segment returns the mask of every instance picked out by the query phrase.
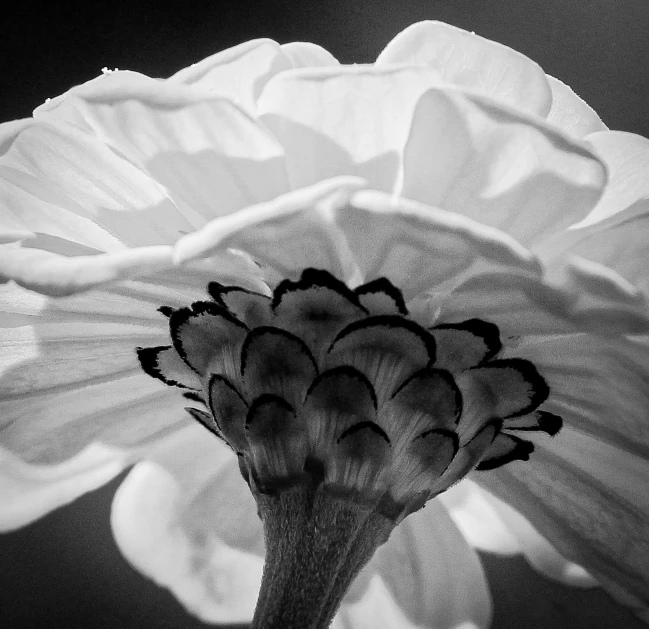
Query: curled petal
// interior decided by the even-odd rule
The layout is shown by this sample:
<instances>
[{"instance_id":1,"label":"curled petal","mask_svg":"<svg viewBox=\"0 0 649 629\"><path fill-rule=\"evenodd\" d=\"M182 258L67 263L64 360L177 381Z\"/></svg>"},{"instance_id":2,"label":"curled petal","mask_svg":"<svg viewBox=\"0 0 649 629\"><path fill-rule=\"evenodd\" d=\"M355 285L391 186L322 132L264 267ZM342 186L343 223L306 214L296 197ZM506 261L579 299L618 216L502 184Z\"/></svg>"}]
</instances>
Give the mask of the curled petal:
<instances>
[{"instance_id":1,"label":"curled petal","mask_svg":"<svg viewBox=\"0 0 649 629\"><path fill-rule=\"evenodd\" d=\"M292 64L288 56L283 54L279 44L269 39L258 39L249 41L217 53L178 72L168 79L169 83L182 84L216 92L242 104L248 111L254 111L256 101L265 84L276 74L291 68Z\"/></svg>"},{"instance_id":2,"label":"curled petal","mask_svg":"<svg viewBox=\"0 0 649 629\"><path fill-rule=\"evenodd\" d=\"M238 105L220 95L197 90L179 84L152 80L146 83L98 82L81 88L66 100L66 109L59 108L49 115L65 121L81 117L85 125L101 140L137 165L165 187L176 204L178 212L194 230L213 218L274 197L288 190L281 145L266 129Z\"/></svg>"},{"instance_id":3,"label":"curled petal","mask_svg":"<svg viewBox=\"0 0 649 629\"><path fill-rule=\"evenodd\" d=\"M0 500L3 506L0 516L0 531L6 532L26 525L53 510L71 502L84 493L94 490L108 482L122 470L127 463L126 457L118 451L94 443L66 462L53 466L37 465L29 465L6 449L0 447Z\"/></svg>"},{"instance_id":4,"label":"curled petal","mask_svg":"<svg viewBox=\"0 0 649 629\"><path fill-rule=\"evenodd\" d=\"M261 578L262 560L231 548L214 538L205 541L206 548L193 548L192 539L184 532L171 527L175 502L179 490L169 478L150 464L140 463L121 486L113 506L112 524L117 543L124 554L138 569L161 585L170 589L188 610L207 622L238 622L251 620Z\"/></svg>"},{"instance_id":5,"label":"curled petal","mask_svg":"<svg viewBox=\"0 0 649 629\"><path fill-rule=\"evenodd\" d=\"M481 96L440 86L431 88L420 97L412 115L412 124L403 153L403 185L398 191L402 196L459 213L501 230L528 247L549 233L555 233L587 215L600 197L606 180L606 172L603 165L589 149L538 118L524 116L520 111L506 108Z\"/></svg>"},{"instance_id":6,"label":"curled petal","mask_svg":"<svg viewBox=\"0 0 649 629\"><path fill-rule=\"evenodd\" d=\"M344 206L354 190L363 185L362 180L350 177L340 177L282 195L272 201L255 205L234 214L213 220L200 230L181 238L175 248L175 261L182 262L229 249L243 250L260 264L266 265L276 272L276 277L295 278L305 267L315 267L329 271L335 276L344 280L356 275L357 271L344 238L331 219L331 208Z\"/></svg>"},{"instance_id":7,"label":"curled petal","mask_svg":"<svg viewBox=\"0 0 649 629\"><path fill-rule=\"evenodd\" d=\"M540 271L537 259L530 252L504 233L457 214L404 199L395 199L382 192L364 190L354 193L349 206L341 206L335 209L335 220L341 229L364 278L386 277L400 289L406 302L419 295L442 290L466 271L478 265L505 267L535 274ZM414 267L418 273L411 272Z\"/></svg>"},{"instance_id":8,"label":"curled petal","mask_svg":"<svg viewBox=\"0 0 649 629\"><path fill-rule=\"evenodd\" d=\"M425 21L411 25L400 33L386 46L377 59L376 65L386 65L398 63L421 64L433 68L439 72L445 82L469 88L530 113L545 116L550 109L552 95L543 70L534 62L517 51L445 23L433 21Z\"/></svg>"},{"instance_id":9,"label":"curled petal","mask_svg":"<svg viewBox=\"0 0 649 629\"><path fill-rule=\"evenodd\" d=\"M302 187L324 179L342 175L353 175L364 178L376 189L391 190L397 182L402 150L409 127L411 113L419 97L426 87L437 82L437 74L430 69L410 67L338 66L334 68L308 68L280 74L268 83L259 100L259 116L284 146L290 183L293 188Z\"/></svg>"},{"instance_id":10,"label":"curled petal","mask_svg":"<svg viewBox=\"0 0 649 629\"><path fill-rule=\"evenodd\" d=\"M12 280L24 287L49 296L58 297L67 296L121 280L150 274L172 266L172 248L167 246L142 247L113 253L69 257L37 249L12 247L5 244L0 250L0 283Z\"/></svg>"},{"instance_id":11,"label":"curled petal","mask_svg":"<svg viewBox=\"0 0 649 629\"><path fill-rule=\"evenodd\" d=\"M547 115L548 122L559 126L562 130L575 137L582 138L592 132L608 130L606 126L592 108L573 92L571 88L556 78L546 75L547 79L552 91L552 106Z\"/></svg>"}]
</instances>

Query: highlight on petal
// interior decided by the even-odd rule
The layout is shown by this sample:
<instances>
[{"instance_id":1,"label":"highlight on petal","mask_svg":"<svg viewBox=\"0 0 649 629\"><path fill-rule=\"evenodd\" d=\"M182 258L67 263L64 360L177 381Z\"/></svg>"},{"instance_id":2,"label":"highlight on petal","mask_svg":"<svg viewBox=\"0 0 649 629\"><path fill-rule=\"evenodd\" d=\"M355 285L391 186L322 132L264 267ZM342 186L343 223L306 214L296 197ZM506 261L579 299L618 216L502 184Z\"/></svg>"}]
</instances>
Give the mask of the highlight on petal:
<instances>
[{"instance_id":1,"label":"highlight on petal","mask_svg":"<svg viewBox=\"0 0 649 629\"><path fill-rule=\"evenodd\" d=\"M410 515L394 530L389 539L378 551L365 570L379 575L390 593L409 621L418 627L434 627L438 629L454 629L460 626L483 628L489 627L492 613L491 600L486 580L478 556L469 546L440 502L433 500L422 510Z\"/></svg>"},{"instance_id":2,"label":"highlight on petal","mask_svg":"<svg viewBox=\"0 0 649 629\"><path fill-rule=\"evenodd\" d=\"M58 119L71 120L81 116L85 126L103 142L137 165L165 187L177 206L177 211L191 227L189 231L200 227L213 218L274 197L288 190L282 147L274 137L244 109L221 95L198 90L174 82L150 81L151 82L119 83L99 82L85 86L67 100L65 110L57 109L54 113Z\"/></svg>"},{"instance_id":3,"label":"highlight on petal","mask_svg":"<svg viewBox=\"0 0 649 629\"><path fill-rule=\"evenodd\" d=\"M243 251L259 264L269 268L264 271L274 273L276 282L281 278L296 278L303 268L312 267L327 270L344 282L357 275L357 270L344 237L336 227L331 217L332 209L345 205L353 191L362 186L364 182L354 177L341 177L320 182L312 186L290 192L266 203L261 203L231 215L213 220L200 230L181 238L175 246L175 262L180 263L203 256L234 249Z\"/></svg>"},{"instance_id":4,"label":"highlight on petal","mask_svg":"<svg viewBox=\"0 0 649 629\"><path fill-rule=\"evenodd\" d=\"M556 125L569 134L578 138L582 138L592 132L608 130L606 126L591 107L573 92L571 88L556 78L546 75L547 80L552 90L552 106L547 115L548 122Z\"/></svg>"},{"instance_id":5,"label":"highlight on petal","mask_svg":"<svg viewBox=\"0 0 649 629\"><path fill-rule=\"evenodd\" d=\"M593 152L553 126L476 94L440 86L431 88L420 97L412 115L412 124L403 153L403 185L397 190L401 195L430 205L459 213L509 234L525 246L529 246L549 233L555 233L586 216L600 197L606 180L605 167Z\"/></svg>"},{"instance_id":6,"label":"highlight on petal","mask_svg":"<svg viewBox=\"0 0 649 629\"><path fill-rule=\"evenodd\" d=\"M0 531L6 532L26 525L55 509L71 502L81 495L99 488L121 472L127 462L124 454L116 450L97 444L92 444L66 462L51 466L27 464L17 456L0 446L0 501L3 506L0 512Z\"/></svg>"},{"instance_id":7,"label":"highlight on petal","mask_svg":"<svg viewBox=\"0 0 649 629\"><path fill-rule=\"evenodd\" d=\"M451 25L435 21L425 21L411 25L396 36L378 56L376 64L380 66L398 63L421 64L436 69L446 82L472 89L523 111L543 116L550 110L552 95L543 70L534 62L517 51Z\"/></svg>"},{"instance_id":8,"label":"highlight on petal","mask_svg":"<svg viewBox=\"0 0 649 629\"><path fill-rule=\"evenodd\" d=\"M419 97L427 87L438 82L438 76L434 71L415 67L338 66L333 68L307 68L279 74L267 84L259 99L259 116L285 148L289 181L292 188L307 186L328 178L344 175L363 177L374 188L388 191L393 189L399 177L401 153L409 130L411 114Z\"/></svg>"},{"instance_id":9,"label":"highlight on petal","mask_svg":"<svg viewBox=\"0 0 649 629\"><path fill-rule=\"evenodd\" d=\"M480 550L508 556L520 553L520 542L505 523L497 510L486 498L483 491L470 480L466 479L441 494L438 499L447 509L451 518L471 546Z\"/></svg>"},{"instance_id":10,"label":"highlight on petal","mask_svg":"<svg viewBox=\"0 0 649 629\"><path fill-rule=\"evenodd\" d=\"M244 549L224 540L222 534L239 535L238 544L244 541L248 522L257 522L255 538L261 537L261 525L255 512L254 502L235 464L234 475L230 473L228 463L214 459L211 466L211 478L194 481L175 477L158 464L147 462L138 464L129 474L116 493L113 504L111 522L117 545L134 567L160 585L169 588L189 612L210 623L249 622L252 616L260 584L263 564L259 548L248 547Z\"/></svg>"}]
</instances>

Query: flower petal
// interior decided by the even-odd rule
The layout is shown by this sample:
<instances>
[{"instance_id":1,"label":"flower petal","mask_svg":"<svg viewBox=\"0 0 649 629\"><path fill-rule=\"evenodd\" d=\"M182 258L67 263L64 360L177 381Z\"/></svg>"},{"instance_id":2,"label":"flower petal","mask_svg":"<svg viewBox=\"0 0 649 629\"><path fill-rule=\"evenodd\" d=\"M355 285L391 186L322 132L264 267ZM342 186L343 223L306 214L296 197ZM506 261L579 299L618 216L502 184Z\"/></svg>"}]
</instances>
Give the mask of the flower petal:
<instances>
[{"instance_id":1,"label":"flower petal","mask_svg":"<svg viewBox=\"0 0 649 629\"><path fill-rule=\"evenodd\" d=\"M588 335L575 335L530 341L518 347L516 353L532 360L551 386L552 395L544 407L564 417L564 427L557 437L543 439L529 435L535 442L535 451L528 462L511 464L495 471L475 475L473 479L519 510L560 553L588 570L600 583L624 590L648 605L649 561L649 501L645 493L637 490L648 483L649 434L647 430L649 348L646 340L618 342Z\"/></svg>"},{"instance_id":2,"label":"flower petal","mask_svg":"<svg viewBox=\"0 0 649 629\"><path fill-rule=\"evenodd\" d=\"M395 199L384 193L371 190L364 190L353 194L350 205L335 207L335 220L343 232L364 280L386 277L402 291L406 302L430 291L442 291L469 269L503 266L536 274L539 270L537 260L523 247L505 234L457 214L403 199Z\"/></svg>"},{"instance_id":3,"label":"flower petal","mask_svg":"<svg viewBox=\"0 0 649 629\"><path fill-rule=\"evenodd\" d=\"M269 39L259 39L246 42L219 52L201 61L179 71L166 81L172 84L182 84L216 92L227 97L235 102L241 103L248 111L254 111L255 103L265 84L276 74L291 68L292 64L288 56L284 55L279 44Z\"/></svg>"},{"instance_id":4,"label":"flower petal","mask_svg":"<svg viewBox=\"0 0 649 629\"><path fill-rule=\"evenodd\" d=\"M346 281L358 273L344 238L331 219L331 208L344 206L354 190L363 185L363 181L352 177L340 177L282 195L272 201L253 206L232 215L215 219L202 229L179 240L175 249L176 263L231 249L242 250L258 263L266 267L265 272L274 272L272 279L275 283L284 278L297 278L304 268L313 267L330 271L332 275Z\"/></svg>"},{"instance_id":5,"label":"flower petal","mask_svg":"<svg viewBox=\"0 0 649 629\"><path fill-rule=\"evenodd\" d=\"M431 88L420 97L412 115L412 124L403 153L403 184L399 191L401 195L433 206L460 213L509 234L525 246L529 246L548 233L555 233L587 215L597 202L605 183L606 173L603 164L587 148L536 117L529 117L480 96L439 86Z\"/></svg>"},{"instance_id":6,"label":"flower petal","mask_svg":"<svg viewBox=\"0 0 649 629\"><path fill-rule=\"evenodd\" d=\"M190 435L180 443L176 443L158 456L159 464L147 462L138 464L118 489L113 503L112 524L117 544L126 557L137 569L163 586L168 587L186 608L206 622L242 622L251 620L260 584L263 563L262 528L255 510L255 503L233 460L224 446L219 446L215 438L202 444ZM194 469L203 471L196 476Z\"/></svg>"},{"instance_id":7,"label":"flower petal","mask_svg":"<svg viewBox=\"0 0 649 629\"><path fill-rule=\"evenodd\" d=\"M649 197L649 139L630 133L618 131L604 131L589 134L586 139L607 166L609 178L604 194L595 208L577 227L585 227L613 216L629 207L639 200Z\"/></svg>"},{"instance_id":8,"label":"flower petal","mask_svg":"<svg viewBox=\"0 0 649 629\"><path fill-rule=\"evenodd\" d=\"M515 350L516 355L531 361L549 384L551 395L542 408L564 418L564 428L556 438L559 442L567 426L583 431L604 442L640 457L649 456L649 430L646 417L649 407L649 340L645 337L616 339L584 334L570 334L545 337L541 336L524 340Z\"/></svg>"},{"instance_id":9,"label":"flower petal","mask_svg":"<svg viewBox=\"0 0 649 629\"><path fill-rule=\"evenodd\" d=\"M260 97L258 105L260 117L285 147L289 180L293 189L306 186L321 180L341 175L354 175L367 179L375 189L392 190L399 176L401 152L409 129L411 113L421 93L438 78L435 72L421 68L379 68L372 66L338 66L334 68L309 68L279 74L269 82Z\"/></svg>"},{"instance_id":10,"label":"flower petal","mask_svg":"<svg viewBox=\"0 0 649 629\"><path fill-rule=\"evenodd\" d=\"M569 256L573 254L608 266L649 294L649 281L644 262L647 258L649 238L649 185L649 140L632 134L617 132L592 133L588 138L607 165L609 172L609 183L601 200L586 219L574 227L540 243L535 250L550 267L560 267Z\"/></svg>"},{"instance_id":11,"label":"flower petal","mask_svg":"<svg viewBox=\"0 0 649 629\"><path fill-rule=\"evenodd\" d=\"M441 494L438 499L446 508L453 521L471 546L480 550L505 555L513 555L520 552L520 542L506 525L496 509L485 497L485 492L470 480L466 479Z\"/></svg>"},{"instance_id":12,"label":"flower petal","mask_svg":"<svg viewBox=\"0 0 649 629\"><path fill-rule=\"evenodd\" d=\"M411 25L400 33L386 46L377 59L376 65L386 65L398 63L423 64L436 69L447 82L472 89L529 113L545 116L550 109L552 98L551 91L543 71L536 63L515 50L442 22L426 21Z\"/></svg>"},{"instance_id":13,"label":"flower petal","mask_svg":"<svg viewBox=\"0 0 649 629\"><path fill-rule=\"evenodd\" d=\"M122 453L94 443L65 463L49 466L29 465L4 448L0 447L0 500L3 505L0 515L0 531L6 532L26 525L59 507L67 504L86 492L94 490L108 482L121 471L126 464L126 458Z\"/></svg>"},{"instance_id":14,"label":"flower petal","mask_svg":"<svg viewBox=\"0 0 649 629\"><path fill-rule=\"evenodd\" d=\"M282 53L287 56L294 68L301 67L327 66L340 65L335 57L325 49L315 44L307 42L292 42L280 46Z\"/></svg>"},{"instance_id":15,"label":"flower petal","mask_svg":"<svg viewBox=\"0 0 649 629\"><path fill-rule=\"evenodd\" d=\"M172 248L167 246L142 247L107 254L68 256L26 247L20 248L5 245L0 248L0 284L11 280L24 287L46 295L57 297L67 296L99 286L121 280L149 274L170 267L172 263Z\"/></svg>"},{"instance_id":16,"label":"flower petal","mask_svg":"<svg viewBox=\"0 0 649 629\"><path fill-rule=\"evenodd\" d=\"M360 599L350 604L343 604L332 623L331 629L392 629L396 628L403 629L421 629L421 624L415 625L403 612L382 579L377 573L369 577L369 583Z\"/></svg>"},{"instance_id":17,"label":"flower petal","mask_svg":"<svg viewBox=\"0 0 649 629\"><path fill-rule=\"evenodd\" d=\"M22 222L29 230L61 237L103 251L116 251L128 246L164 245L174 243L179 233L194 229L168 196L165 188L131 163L111 150L100 141L68 124L36 121L23 129L0 160L0 181L2 217L8 216L9 220Z\"/></svg>"},{"instance_id":18,"label":"flower petal","mask_svg":"<svg viewBox=\"0 0 649 629\"><path fill-rule=\"evenodd\" d=\"M288 189L282 147L272 135L239 106L220 95L201 91L173 83L156 81L127 83L117 80L91 83L80 88L65 101L65 106L48 113L48 117L73 121L81 117L84 125L102 141L139 166L154 179L163 184L177 205L179 211L194 230L210 219L277 196Z\"/></svg>"},{"instance_id":19,"label":"flower petal","mask_svg":"<svg viewBox=\"0 0 649 629\"><path fill-rule=\"evenodd\" d=\"M592 132L608 130L606 126L592 108L573 92L571 88L556 78L545 75L552 90L552 105L547 117L548 122L558 126L567 133L575 137L582 138Z\"/></svg>"},{"instance_id":20,"label":"flower petal","mask_svg":"<svg viewBox=\"0 0 649 629\"><path fill-rule=\"evenodd\" d=\"M491 618L491 600L487 584L478 556L468 545L440 502L433 500L422 510L409 516L393 531L388 542L378 550L368 567L380 576L397 603L409 620L415 625L439 629L453 629L465 623L469 626L484 628L489 626Z\"/></svg>"},{"instance_id":21,"label":"flower petal","mask_svg":"<svg viewBox=\"0 0 649 629\"><path fill-rule=\"evenodd\" d=\"M527 560L538 572L551 579L570 586L586 588L596 586L597 582L580 566L562 557L550 543L538 533L531 523L513 508L470 481L466 482L472 484L475 490L481 497L483 501L495 511L506 527L515 537L519 541L522 552Z\"/></svg>"}]
</instances>

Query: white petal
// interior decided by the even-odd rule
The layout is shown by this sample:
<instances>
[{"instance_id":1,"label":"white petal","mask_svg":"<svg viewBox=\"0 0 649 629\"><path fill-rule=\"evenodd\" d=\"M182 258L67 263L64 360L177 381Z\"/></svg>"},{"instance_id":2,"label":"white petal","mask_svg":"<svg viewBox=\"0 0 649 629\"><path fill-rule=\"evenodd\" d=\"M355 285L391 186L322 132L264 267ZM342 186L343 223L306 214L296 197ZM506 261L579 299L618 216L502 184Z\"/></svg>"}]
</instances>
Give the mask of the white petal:
<instances>
[{"instance_id":1,"label":"white petal","mask_svg":"<svg viewBox=\"0 0 649 629\"><path fill-rule=\"evenodd\" d=\"M586 139L607 166L609 178L604 194L595 208L577 227L584 227L611 217L629 207L634 203L649 196L649 139L635 134L618 131L602 131L588 135Z\"/></svg>"},{"instance_id":2,"label":"white petal","mask_svg":"<svg viewBox=\"0 0 649 629\"><path fill-rule=\"evenodd\" d=\"M282 53L287 56L294 68L301 67L328 66L339 65L335 57L325 49L315 44L307 42L292 42L280 46Z\"/></svg>"},{"instance_id":3,"label":"white petal","mask_svg":"<svg viewBox=\"0 0 649 629\"><path fill-rule=\"evenodd\" d=\"M649 364L648 342L622 343L584 336L560 337L520 345L516 353L533 361L550 385L551 395L544 408L564 417L565 427L556 437L538 441L529 462L513 463L494 471L474 476L474 480L520 511L545 538L565 557L582 566L601 583L624 590L649 606L649 524L649 499L641 489L649 484L647 415L649 411L647 368Z\"/></svg>"},{"instance_id":4,"label":"white petal","mask_svg":"<svg viewBox=\"0 0 649 629\"><path fill-rule=\"evenodd\" d=\"M473 486L483 501L497 513L501 520L518 542L527 561L540 573L549 578L569 586L586 588L596 586L597 582L580 566L562 557L546 539L540 535L527 519L510 506L472 483Z\"/></svg>"},{"instance_id":5,"label":"white petal","mask_svg":"<svg viewBox=\"0 0 649 629\"><path fill-rule=\"evenodd\" d=\"M607 130L606 126L592 108L573 92L571 88L556 78L546 75L547 79L552 90L552 106L547 116L548 122L556 125L566 132L575 137L582 138L591 132Z\"/></svg>"},{"instance_id":6,"label":"white petal","mask_svg":"<svg viewBox=\"0 0 649 629\"><path fill-rule=\"evenodd\" d=\"M421 623L414 624L399 607L390 591L379 575L375 574L371 578L368 588L359 601L351 605L343 604L331 625L331 629L418 629L422 627ZM463 625L461 629L473 629L476 625ZM434 625L425 625L434 629L439 629Z\"/></svg>"},{"instance_id":7,"label":"white petal","mask_svg":"<svg viewBox=\"0 0 649 629\"><path fill-rule=\"evenodd\" d=\"M335 220L344 234L356 262L365 281L386 276L402 291L406 300L429 291L444 291L468 270L478 266L482 269L507 267L515 271L533 274L539 271L537 260L524 248L505 234L460 215L403 199L396 199L384 193L365 190L353 194L350 205L335 209Z\"/></svg>"},{"instance_id":8,"label":"white petal","mask_svg":"<svg viewBox=\"0 0 649 629\"><path fill-rule=\"evenodd\" d=\"M10 148L0 159L1 216L21 222L30 230L64 238L103 251L116 251L128 246L172 244L181 232L191 230L192 226L169 198L164 187L95 138L64 123L35 121L15 138Z\"/></svg>"},{"instance_id":9,"label":"white petal","mask_svg":"<svg viewBox=\"0 0 649 629\"><path fill-rule=\"evenodd\" d=\"M421 68L379 68L372 66L340 66L333 68L308 68L279 74L269 82L260 97L258 105L260 116L285 148L290 187L297 188L340 175L353 175L365 178L374 189L391 190L397 181L400 169L400 156L409 130L412 111L421 93L438 78L435 72Z\"/></svg>"},{"instance_id":10,"label":"white petal","mask_svg":"<svg viewBox=\"0 0 649 629\"><path fill-rule=\"evenodd\" d=\"M471 549L440 502L433 500L422 510L409 516L394 530L386 544L380 548L368 568L379 574L402 611L413 624L434 629L454 629L461 626L488 628L491 618L491 599L485 577L477 554Z\"/></svg>"},{"instance_id":11,"label":"white petal","mask_svg":"<svg viewBox=\"0 0 649 629\"><path fill-rule=\"evenodd\" d=\"M217 92L241 104L250 111L254 111L256 100L267 81L276 74L292 67L291 59L282 53L280 45L269 39L259 39L249 41L217 53L178 72L168 79L168 83L180 83Z\"/></svg>"},{"instance_id":12,"label":"white petal","mask_svg":"<svg viewBox=\"0 0 649 629\"><path fill-rule=\"evenodd\" d=\"M165 186L183 216L193 229L201 227L210 219L274 197L288 190L281 145L271 134L242 109L227 98L174 83L156 81L127 83L102 81L79 88L52 114L58 119L73 121L82 117L83 124L103 142L125 156Z\"/></svg>"},{"instance_id":13,"label":"white petal","mask_svg":"<svg viewBox=\"0 0 649 629\"><path fill-rule=\"evenodd\" d=\"M19 248L4 244L0 249L0 284L12 280L24 287L48 295L56 297L68 296L91 288L125 279L146 275L172 266L172 248L168 246L141 247L107 254L66 256L35 248Z\"/></svg>"},{"instance_id":14,"label":"white petal","mask_svg":"<svg viewBox=\"0 0 649 629\"><path fill-rule=\"evenodd\" d=\"M421 96L412 115L412 124L403 155L403 186L399 191L402 196L462 214L506 233L528 247L549 233L555 233L582 218L595 206L604 185L606 174L603 164L582 143L578 143L536 117L529 117L482 97L443 87L433 87Z\"/></svg>"},{"instance_id":15,"label":"white petal","mask_svg":"<svg viewBox=\"0 0 649 629\"><path fill-rule=\"evenodd\" d=\"M67 462L58 465L44 466L29 465L7 450L0 446L0 500L3 506L0 512L0 531L7 531L24 526L49 512L72 501L82 494L96 489L109 481L121 471L126 464L126 458L122 453L98 444L92 444Z\"/></svg>"},{"instance_id":16,"label":"white petal","mask_svg":"<svg viewBox=\"0 0 649 629\"><path fill-rule=\"evenodd\" d=\"M534 62L517 51L445 23L433 21L426 21L411 25L394 38L381 53L376 62L378 66L397 63L424 64L438 70L445 81L472 89L524 111L543 116L551 109L551 91L542 69Z\"/></svg>"},{"instance_id":17,"label":"white petal","mask_svg":"<svg viewBox=\"0 0 649 629\"><path fill-rule=\"evenodd\" d=\"M147 462L137 465L117 491L113 504L112 525L118 546L130 562L139 570L162 586L169 588L186 608L206 622L248 622L252 617L261 580L263 559L259 556L226 544L218 534L228 526L234 529L248 519L257 517L253 509L245 515L239 510L235 511L236 518L232 520L228 511L237 505L238 496L234 494L218 502L202 505L204 498L198 490L201 484L190 478L177 479L159 465ZM229 459L224 459L214 452L210 483L219 483L219 472ZM241 491L250 492L240 476ZM204 457L200 457L200 465L205 469L207 462Z\"/></svg>"},{"instance_id":18,"label":"white petal","mask_svg":"<svg viewBox=\"0 0 649 629\"><path fill-rule=\"evenodd\" d=\"M518 540L504 523L498 511L488 501L484 496L482 490L469 480L464 480L440 495L439 499L447 509L451 517L471 546L480 550L505 555L512 555L520 552L520 544Z\"/></svg>"},{"instance_id":19,"label":"white petal","mask_svg":"<svg viewBox=\"0 0 649 629\"><path fill-rule=\"evenodd\" d=\"M588 138L609 169L609 182L600 201L587 218L573 228L563 232L539 244L535 250L550 267L561 267L570 256L575 254L592 261L607 265L628 280L649 293L649 277L646 272L649 237L649 185L649 140L632 134L619 132L592 133Z\"/></svg>"},{"instance_id":20,"label":"white petal","mask_svg":"<svg viewBox=\"0 0 649 629\"><path fill-rule=\"evenodd\" d=\"M214 220L201 230L180 239L175 248L176 261L181 262L228 249L242 250L258 262L275 270L278 277L295 277L304 267L315 267L328 270L334 275L347 279L354 274L353 262L343 236L335 226L331 216L333 208L344 206L354 190L363 185L364 181L351 177L340 177L282 195L270 202L256 205L234 214Z\"/></svg>"},{"instance_id":21,"label":"white petal","mask_svg":"<svg viewBox=\"0 0 649 629\"><path fill-rule=\"evenodd\" d=\"M550 396L543 409L559 415L574 428L640 457L649 455L649 425L646 420L649 409L649 343L646 336L632 339L615 339L583 334L572 334L549 337L541 336L525 340L514 350L517 356L531 361L546 380L550 388ZM550 440L551 444L562 441L559 436Z\"/></svg>"}]
</instances>

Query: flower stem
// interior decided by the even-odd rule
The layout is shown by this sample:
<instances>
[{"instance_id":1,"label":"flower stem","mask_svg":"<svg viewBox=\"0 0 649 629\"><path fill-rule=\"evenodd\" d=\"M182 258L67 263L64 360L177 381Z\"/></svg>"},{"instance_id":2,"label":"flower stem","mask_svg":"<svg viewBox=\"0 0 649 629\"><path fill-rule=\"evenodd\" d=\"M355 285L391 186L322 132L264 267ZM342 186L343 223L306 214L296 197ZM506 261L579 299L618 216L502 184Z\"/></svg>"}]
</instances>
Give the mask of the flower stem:
<instances>
[{"instance_id":1,"label":"flower stem","mask_svg":"<svg viewBox=\"0 0 649 629\"><path fill-rule=\"evenodd\" d=\"M251 629L327 629L352 581L382 543L386 541L394 525L390 520L375 511L373 506L362 505L329 493L322 489L300 486L284 490L274 495L256 494L257 501L264 528L266 543L266 560L260 593Z\"/></svg>"}]
</instances>

